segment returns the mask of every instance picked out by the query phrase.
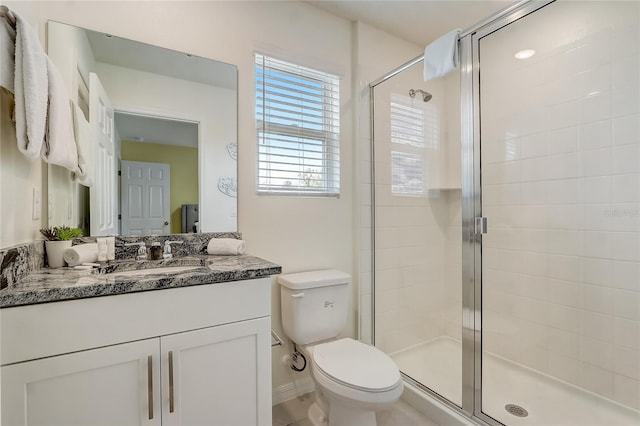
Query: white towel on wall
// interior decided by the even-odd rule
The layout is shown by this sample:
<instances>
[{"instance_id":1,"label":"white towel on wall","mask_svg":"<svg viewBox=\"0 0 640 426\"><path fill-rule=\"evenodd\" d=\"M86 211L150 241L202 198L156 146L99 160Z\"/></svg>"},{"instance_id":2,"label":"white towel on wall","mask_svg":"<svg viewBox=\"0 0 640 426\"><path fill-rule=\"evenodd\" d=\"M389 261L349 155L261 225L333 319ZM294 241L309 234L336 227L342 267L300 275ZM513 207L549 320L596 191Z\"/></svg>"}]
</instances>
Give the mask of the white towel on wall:
<instances>
[{"instance_id":1,"label":"white towel on wall","mask_svg":"<svg viewBox=\"0 0 640 426\"><path fill-rule=\"evenodd\" d=\"M48 102L48 83L47 58L35 32L18 14L14 13L16 20L15 55L15 64L14 85L16 133L18 148L24 155L31 159L37 159L40 155L45 133Z\"/></svg>"},{"instance_id":2,"label":"white towel on wall","mask_svg":"<svg viewBox=\"0 0 640 426\"><path fill-rule=\"evenodd\" d=\"M456 68L458 64L458 36L462 29L454 29L432 42L425 48L424 59L424 80L427 81L443 76Z\"/></svg>"},{"instance_id":3,"label":"white towel on wall","mask_svg":"<svg viewBox=\"0 0 640 426\"><path fill-rule=\"evenodd\" d=\"M47 126L45 134L44 146L42 148L42 158L48 163L64 167L73 172L79 172L78 152L73 131L72 104L59 71L49 58L47 58L48 86L49 101L48 103Z\"/></svg>"},{"instance_id":4,"label":"white towel on wall","mask_svg":"<svg viewBox=\"0 0 640 426\"><path fill-rule=\"evenodd\" d=\"M245 253L245 244L244 240L240 240L231 238L212 238L208 244L207 249L207 253L211 255L241 255Z\"/></svg>"},{"instance_id":5,"label":"white towel on wall","mask_svg":"<svg viewBox=\"0 0 640 426\"><path fill-rule=\"evenodd\" d=\"M84 114L78 105L72 102L73 114L73 121L75 140L78 153L78 171L75 173L79 183L90 188L93 185L95 170L93 155L93 148L95 141L95 135L90 124L85 118Z\"/></svg>"},{"instance_id":6,"label":"white towel on wall","mask_svg":"<svg viewBox=\"0 0 640 426\"><path fill-rule=\"evenodd\" d=\"M6 19L0 19L0 86L8 90L9 92L14 93L15 63L15 46L16 32Z\"/></svg>"}]
</instances>

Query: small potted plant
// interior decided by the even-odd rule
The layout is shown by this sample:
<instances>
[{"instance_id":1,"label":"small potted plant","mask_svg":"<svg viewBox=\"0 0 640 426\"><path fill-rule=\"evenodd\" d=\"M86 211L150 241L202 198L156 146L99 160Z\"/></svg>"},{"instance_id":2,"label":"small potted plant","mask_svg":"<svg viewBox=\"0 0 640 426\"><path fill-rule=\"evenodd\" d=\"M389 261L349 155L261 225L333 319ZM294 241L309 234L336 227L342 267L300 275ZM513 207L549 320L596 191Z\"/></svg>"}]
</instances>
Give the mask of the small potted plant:
<instances>
[{"instance_id":1,"label":"small potted plant","mask_svg":"<svg viewBox=\"0 0 640 426\"><path fill-rule=\"evenodd\" d=\"M45 247L47 256L48 266L51 268L56 268L64 266L65 263L63 257L64 251L71 246L73 238L74 239L82 236L82 231L78 228L73 228L66 226L54 226L56 227L43 228L39 230L45 239Z\"/></svg>"}]
</instances>

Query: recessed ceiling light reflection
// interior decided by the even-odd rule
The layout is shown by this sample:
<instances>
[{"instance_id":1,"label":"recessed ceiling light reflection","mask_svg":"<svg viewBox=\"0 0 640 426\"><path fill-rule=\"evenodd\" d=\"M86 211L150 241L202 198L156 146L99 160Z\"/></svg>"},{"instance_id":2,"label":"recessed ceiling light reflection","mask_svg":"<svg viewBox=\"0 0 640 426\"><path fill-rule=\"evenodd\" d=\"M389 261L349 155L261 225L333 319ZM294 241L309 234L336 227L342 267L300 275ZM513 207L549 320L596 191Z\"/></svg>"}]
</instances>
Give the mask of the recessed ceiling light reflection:
<instances>
[{"instance_id":1,"label":"recessed ceiling light reflection","mask_svg":"<svg viewBox=\"0 0 640 426\"><path fill-rule=\"evenodd\" d=\"M536 53L535 50L531 49L525 49L527 50L522 50L515 53L514 57L518 59L526 59L531 57Z\"/></svg>"}]
</instances>

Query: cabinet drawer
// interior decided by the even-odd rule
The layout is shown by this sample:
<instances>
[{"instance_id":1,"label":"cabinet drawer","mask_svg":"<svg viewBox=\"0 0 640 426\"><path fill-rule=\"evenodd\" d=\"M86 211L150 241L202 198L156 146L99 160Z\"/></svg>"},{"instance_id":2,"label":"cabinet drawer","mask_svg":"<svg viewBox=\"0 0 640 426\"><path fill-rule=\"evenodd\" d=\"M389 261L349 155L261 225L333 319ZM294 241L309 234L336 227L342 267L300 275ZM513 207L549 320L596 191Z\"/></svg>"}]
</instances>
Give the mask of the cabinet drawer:
<instances>
[{"instance_id":1,"label":"cabinet drawer","mask_svg":"<svg viewBox=\"0 0 640 426\"><path fill-rule=\"evenodd\" d=\"M270 316L271 278L237 281L111 296L0 309L0 332L2 337L0 364L4 365L39 358L154 337L254 318Z\"/></svg>"}]
</instances>

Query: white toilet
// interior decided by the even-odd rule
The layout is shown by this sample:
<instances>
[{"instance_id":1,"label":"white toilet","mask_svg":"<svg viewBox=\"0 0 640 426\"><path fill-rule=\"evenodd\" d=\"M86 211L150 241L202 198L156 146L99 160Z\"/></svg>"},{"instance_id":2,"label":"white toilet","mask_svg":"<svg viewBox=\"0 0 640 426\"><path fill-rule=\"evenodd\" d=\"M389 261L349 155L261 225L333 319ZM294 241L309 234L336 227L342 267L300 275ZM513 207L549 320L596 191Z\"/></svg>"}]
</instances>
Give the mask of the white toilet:
<instances>
[{"instance_id":1,"label":"white toilet","mask_svg":"<svg viewBox=\"0 0 640 426\"><path fill-rule=\"evenodd\" d=\"M316 386L316 402L309 408L309 418L314 425L347 426L376 426L375 411L394 403L400 398L403 390L402 379L398 368L390 357L373 346L348 338L334 340L346 324L348 307L350 275L333 269L300 273L280 275L278 279L281 289L282 320L285 333L295 343L306 358Z\"/></svg>"}]
</instances>

